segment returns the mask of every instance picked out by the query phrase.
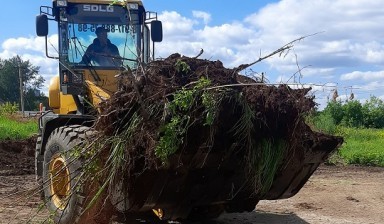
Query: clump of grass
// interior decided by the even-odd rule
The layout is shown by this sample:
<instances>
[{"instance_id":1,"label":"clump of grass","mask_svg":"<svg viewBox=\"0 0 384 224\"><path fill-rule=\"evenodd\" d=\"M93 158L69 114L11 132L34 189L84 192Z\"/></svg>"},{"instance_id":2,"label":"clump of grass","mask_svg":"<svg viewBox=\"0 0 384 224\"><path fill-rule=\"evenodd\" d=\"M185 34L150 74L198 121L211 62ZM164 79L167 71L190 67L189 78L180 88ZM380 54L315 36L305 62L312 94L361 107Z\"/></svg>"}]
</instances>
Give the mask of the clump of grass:
<instances>
[{"instance_id":1,"label":"clump of grass","mask_svg":"<svg viewBox=\"0 0 384 224\"><path fill-rule=\"evenodd\" d=\"M275 176L277 172L278 168L282 161L286 146L286 142L281 139L273 140L275 139L262 139L260 142L259 150L261 154L259 158L258 170L259 178L262 184L261 189L261 194L267 193L271 187Z\"/></svg>"},{"instance_id":2,"label":"clump of grass","mask_svg":"<svg viewBox=\"0 0 384 224\"><path fill-rule=\"evenodd\" d=\"M324 164L327 165L347 165L345 161L342 156L341 156L339 151L334 151L336 152L332 153Z\"/></svg>"},{"instance_id":3,"label":"clump of grass","mask_svg":"<svg viewBox=\"0 0 384 224\"><path fill-rule=\"evenodd\" d=\"M175 64L175 67L176 71L186 74L190 72L191 70L190 66L185 62L179 59Z\"/></svg>"},{"instance_id":4,"label":"clump of grass","mask_svg":"<svg viewBox=\"0 0 384 224\"><path fill-rule=\"evenodd\" d=\"M236 100L236 104L234 105L239 105L242 109L241 117L232 129L231 131L240 141L244 141L247 142L247 146L252 148L247 148L247 150L253 150L252 147L254 145L252 141L254 133L253 124L255 118L255 114L251 107L249 105L241 94L237 94L235 100Z\"/></svg>"},{"instance_id":5,"label":"clump of grass","mask_svg":"<svg viewBox=\"0 0 384 224\"><path fill-rule=\"evenodd\" d=\"M267 193L272 185L275 176L282 161L287 144L284 140L280 139L266 138L262 138L258 140L254 140L256 134L254 129L255 113L244 98L239 94L236 98L237 103L242 109L242 114L239 120L231 130L240 142L245 142L245 149L246 151L244 160L247 165L246 168L251 178L250 182L253 184L254 192L263 194Z\"/></svg>"},{"instance_id":6,"label":"clump of grass","mask_svg":"<svg viewBox=\"0 0 384 224\"><path fill-rule=\"evenodd\" d=\"M246 159L249 167L248 171L253 178L250 180L255 193L259 193L262 195L268 192L272 185L274 178L283 159L284 153L287 145L285 141L281 139L276 140L269 138L265 138L253 143L255 148L248 151L247 157Z\"/></svg>"}]
</instances>

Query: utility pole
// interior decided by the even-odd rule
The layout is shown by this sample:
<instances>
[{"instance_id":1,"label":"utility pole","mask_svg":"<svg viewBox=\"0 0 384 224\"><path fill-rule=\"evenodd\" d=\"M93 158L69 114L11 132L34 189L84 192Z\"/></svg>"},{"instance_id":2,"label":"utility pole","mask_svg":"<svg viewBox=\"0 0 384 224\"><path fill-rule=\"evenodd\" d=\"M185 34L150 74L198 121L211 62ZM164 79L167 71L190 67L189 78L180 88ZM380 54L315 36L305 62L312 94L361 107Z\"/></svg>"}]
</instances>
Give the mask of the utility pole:
<instances>
[{"instance_id":1,"label":"utility pole","mask_svg":"<svg viewBox=\"0 0 384 224\"><path fill-rule=\"evenodd\" d=\"M23 118L24 116L24 105L23 86L22 73L21 60L19 56L18 57L18 63L19 75L20 91L20 102L22 114Z\"/></svg>"}]
</instances>

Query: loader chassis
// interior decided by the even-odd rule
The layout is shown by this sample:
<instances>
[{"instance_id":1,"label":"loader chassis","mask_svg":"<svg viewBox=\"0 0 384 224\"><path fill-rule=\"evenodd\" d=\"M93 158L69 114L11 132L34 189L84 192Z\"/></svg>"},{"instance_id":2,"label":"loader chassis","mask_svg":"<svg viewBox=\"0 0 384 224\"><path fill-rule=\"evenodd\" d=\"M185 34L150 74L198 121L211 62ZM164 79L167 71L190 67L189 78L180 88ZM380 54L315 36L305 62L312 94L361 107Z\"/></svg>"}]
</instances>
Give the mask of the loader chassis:
<instances>
[{"instance_id":1,"label":"loader chassis","mask_svg":"<svg viewBox=\"0 0 384 224\"><path fill-rule=\"evenodd\" d=\"M99 103L107 99L118 89L116 76L126 69L134 69L140 64L144 65L149 62L154 55L154 44L150 47L151 42L160 42L162 38L162 31L161 22L157 20L157 14L146 12L141 1L135 0L124 1L102 0L52 0L52 6L40 6L40 14L36 18L36 31L38 36L45 37L47 58L58 59L59 63L59 75L53 78L49 87L49 110L43 113L39 120L39 135L37 140L35 158L37 180L44 188L44 196L48 202L48 207L55 215L55 222L64 223L78 223L80 215L75 205L80 203L78 198L70 199L68 206L62 206L71 192L72 177L74 170L66 155L71 146L79 145L87 132L92 132L92 128ZM104 64L92 59L86 52L89 45L101 40L96 40L97 34L96 29L102 29L107 35L109 43L117 48L119 54L93 52L98 58L110 62ZM50 48L48 42L48 31L51 23L57 25L58 48ZM73 136L77 136L78 139L74 140ZM150 33L149 25L153 31Z\"/></svg>"}]
</instances>

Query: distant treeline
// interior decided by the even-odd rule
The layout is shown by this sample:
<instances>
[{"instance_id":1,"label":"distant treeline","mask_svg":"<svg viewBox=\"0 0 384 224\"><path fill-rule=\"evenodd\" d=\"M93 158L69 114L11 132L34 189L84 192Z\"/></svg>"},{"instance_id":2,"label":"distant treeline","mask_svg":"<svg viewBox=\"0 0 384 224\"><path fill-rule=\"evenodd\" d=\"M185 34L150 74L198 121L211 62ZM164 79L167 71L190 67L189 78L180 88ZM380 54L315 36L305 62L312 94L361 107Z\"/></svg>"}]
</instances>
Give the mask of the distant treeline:
<instances>
[{"instance_id":1,"label":"distant treeline","mask_svg":"<svg viewBox=\"0 0 384 224\"><path fill-rule=\"evenodd\" d=\"M368 100L363 103L357 100L350 100L345 102L339 101L330 101L322 112L317 112L315 116L317 121L327 122L331 122L335 125L339 125L347 127L364 128L377 128L379 129L384 128L384 102L379 97L371 96L369 100Z\"/></svg>"}]
</instances>

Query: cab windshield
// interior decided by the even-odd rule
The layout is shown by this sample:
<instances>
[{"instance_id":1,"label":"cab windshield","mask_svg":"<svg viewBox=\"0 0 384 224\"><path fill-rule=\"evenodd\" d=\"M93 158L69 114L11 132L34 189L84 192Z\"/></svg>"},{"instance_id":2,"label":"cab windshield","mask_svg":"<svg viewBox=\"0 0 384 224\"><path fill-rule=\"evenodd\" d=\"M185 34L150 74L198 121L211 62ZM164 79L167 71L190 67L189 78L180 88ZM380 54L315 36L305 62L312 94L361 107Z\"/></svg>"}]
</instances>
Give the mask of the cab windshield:
<instances>
[{"instance_id":1,"label":"cab windshield","mask_svg":"<svg viewBox=\"0 0 384 224\"><path fill-rule=\"evenodd\" d=\"M97 5L80 4L69 8L67 12L67 22L62 24L60 28L62 30L61 35L67 34L67 38L68 42L62 41L62 55L66 58L68 63L74 67L90 66L108 68L113 68L127 66L131 68L135 68L139 57L141 29L138 10L127 10L121 6Z\"/></svg>"}]
</instances>

